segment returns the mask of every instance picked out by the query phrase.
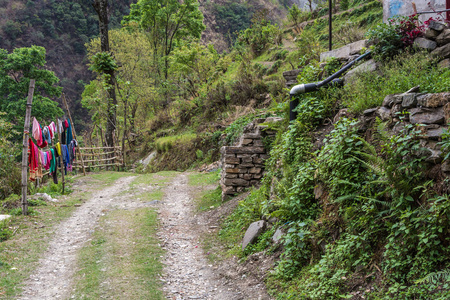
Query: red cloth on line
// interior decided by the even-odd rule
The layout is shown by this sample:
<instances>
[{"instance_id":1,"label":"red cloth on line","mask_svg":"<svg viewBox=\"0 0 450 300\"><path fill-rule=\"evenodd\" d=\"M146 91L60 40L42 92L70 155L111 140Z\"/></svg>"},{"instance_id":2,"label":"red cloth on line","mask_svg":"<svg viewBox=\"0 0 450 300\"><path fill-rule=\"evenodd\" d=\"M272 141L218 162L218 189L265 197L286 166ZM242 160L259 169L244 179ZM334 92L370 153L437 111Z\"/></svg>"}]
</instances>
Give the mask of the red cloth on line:
<instances>
[{"instance_id":1,"label":"red cloth on line","mask_svg":"<svg viewBox=\"0 0 450 300\"><path fill-rule=\"evenodd\" d=\"M29 155L28 158L30 174L30 178L29 179L34 182L36 178L42 178L42 173L40 152L38 148L33 142L30 137L29 140L29 144L28 151Z\"/></svg>"}]
</instances>

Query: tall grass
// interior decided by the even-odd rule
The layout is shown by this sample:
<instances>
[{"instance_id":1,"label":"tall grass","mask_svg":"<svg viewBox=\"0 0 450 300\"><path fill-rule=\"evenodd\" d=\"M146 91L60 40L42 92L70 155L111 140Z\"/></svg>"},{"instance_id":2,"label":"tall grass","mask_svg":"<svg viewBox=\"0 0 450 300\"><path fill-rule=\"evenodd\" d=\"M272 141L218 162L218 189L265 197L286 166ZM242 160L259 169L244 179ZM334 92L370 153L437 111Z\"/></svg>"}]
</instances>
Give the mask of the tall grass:
<instances>
[{"instance_id":1,"label":"tall grass","mask_svg":"<svg viewBox=\"0 0 450 300\"><path fill-rule=\"evenodd\" d=\"M348 84L339 92L344 106L348 107L352 112L359 113L367 109L381 105L385 96L389 94L401 93L406 91L415 86L420 85L420 91L423 92L435 93L448 91L450 84L450 69L443 70L437 66L437 60L430 58L429 54L425 52L417 52L415 53L405 53L395 57L381 66L379 71L373 72L367 72L358 74L351 84Z\"/></svg>"}]
</instances>

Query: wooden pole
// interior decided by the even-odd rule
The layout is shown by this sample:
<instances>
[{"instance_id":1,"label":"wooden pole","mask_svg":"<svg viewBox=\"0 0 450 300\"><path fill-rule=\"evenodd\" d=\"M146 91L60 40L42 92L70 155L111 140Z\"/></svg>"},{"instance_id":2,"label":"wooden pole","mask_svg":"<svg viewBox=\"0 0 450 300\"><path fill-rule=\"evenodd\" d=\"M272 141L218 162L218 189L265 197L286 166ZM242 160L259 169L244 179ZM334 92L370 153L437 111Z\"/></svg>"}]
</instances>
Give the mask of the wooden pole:
<instances>
[{"instance_id":1,"label":"wooden pole","mask_svg":"<svg viewBox=\"0 0 450 300\"><path fill-rule=\"evenodd\" d=\"M60 144L61 150L60 161L61 165L62 181L62 192L64 195L65 185L65 171L63 155L63 150L62 146L63 144L62 135L62 131L60 127L59 126L59 120L58 123L58 129ZM57 167L56 168L57 170Z\"/></svg>"},{"instance_id":2,"label":"wooden pole","mask_svg":"<svg viewBox=\"0 0 450 300\"><path fill-rule=\"evenodd\" d=\"M64 92L62 95L65 106L68 113L71 124L73 138L76 139L76 133L73 121L71 117L70 111L65 97L65 96ZM80 152L79 147L77 147L78 153L80 157L81 162L84 176L86 176L85 168L83 160L83 157Z\"/></svg>"},{"instance_id":3,"label":"wooden pole","mask_svg":"<svg viewBox=\"0 0 450 300\"><path fill-rule=\"evenodd\" d=\"M28 212L27 191L27 175L28 153L28 144L30 123L31 113L31 109L33 97L35 86L35 79L31 79L30 81L28 95L27 99L25 120L24 127L23 142L22 165L22 182L21 180L22 188L22 214L27 216Z\"/></svg>"}]
</instances>

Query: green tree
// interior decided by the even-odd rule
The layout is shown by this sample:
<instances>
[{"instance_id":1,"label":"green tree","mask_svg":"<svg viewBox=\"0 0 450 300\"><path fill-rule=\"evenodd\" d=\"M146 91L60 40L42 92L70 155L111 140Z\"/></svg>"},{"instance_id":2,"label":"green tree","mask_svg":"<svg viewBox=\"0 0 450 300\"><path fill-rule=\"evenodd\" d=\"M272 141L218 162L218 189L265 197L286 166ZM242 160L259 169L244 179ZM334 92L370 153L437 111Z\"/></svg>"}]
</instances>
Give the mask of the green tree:
<instances>
[{"instance_id":1,"label":"green tree","mask_svg":"<svg viewBox=\"0 0 450 300\"><path fill-rule=\"evenodd\" d=\"M31 46L32 47L17 48L11 53L4 49L0 49L0 111L6 112L6 119L19 128L23 126L23 122L25 115L26 101L30 79L36 79L36 86L33 103L32 111L32 115L41 120L50 120L62 115L63 113L56 102L49 98L60 96L62 88L57 86L59 80L54 73L44 68L46 51L43 47Z\"/></svg>"},{"instance_id":2,"label":"green tree","mask_svg":"<svg viewBox=\"0 0 450 300\"><path fill-rule=\"evenodd\" d=\"M186 39L192 37L199 38L205 27L203 23L203 15L199 9L199 5L197 0L187 0L183 1L173 0L140 0L138 3L131 6L130 15L124 18L124 24L128 24L134 22L138 22L141 28L148 33L154 52L154 63L157 64L160 58L162 61L163 79L168 80L169 61L169 57L178 42L182 39Z\"/></svg>"}]
</instances>

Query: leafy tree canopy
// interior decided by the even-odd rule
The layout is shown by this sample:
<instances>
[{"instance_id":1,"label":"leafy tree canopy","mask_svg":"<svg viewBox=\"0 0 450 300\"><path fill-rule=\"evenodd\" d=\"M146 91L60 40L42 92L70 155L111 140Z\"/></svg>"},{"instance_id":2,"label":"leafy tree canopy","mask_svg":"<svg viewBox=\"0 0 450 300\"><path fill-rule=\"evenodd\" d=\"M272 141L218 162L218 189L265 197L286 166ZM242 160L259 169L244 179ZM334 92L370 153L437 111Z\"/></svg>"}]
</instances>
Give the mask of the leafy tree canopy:
<instances>
[{"instance_id":1,"label":"leafy tree canopy","mask_svg":"<svg viewBox=\"0 0 450 300\"><path fill-rule=\"evenodd\" d=\"M32 47L16 48L12 53L0 48L0 111L6 112L7 119L18 127L23 126L23 122L25 115L26 102L30 80L35 78L36 84L32 109L32 115L41 120L50 120L63 114L57 103L49 98L60 96L62 88L57 86L59 80L54 73L44 68L46 51L43 47L31 46Z\"/></svg>"}]
</instances>

